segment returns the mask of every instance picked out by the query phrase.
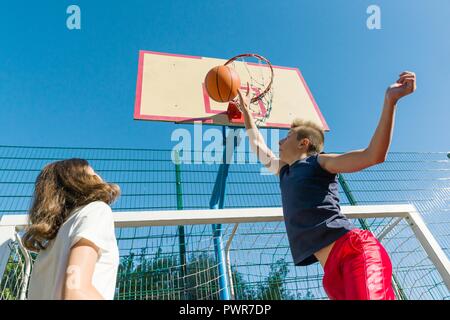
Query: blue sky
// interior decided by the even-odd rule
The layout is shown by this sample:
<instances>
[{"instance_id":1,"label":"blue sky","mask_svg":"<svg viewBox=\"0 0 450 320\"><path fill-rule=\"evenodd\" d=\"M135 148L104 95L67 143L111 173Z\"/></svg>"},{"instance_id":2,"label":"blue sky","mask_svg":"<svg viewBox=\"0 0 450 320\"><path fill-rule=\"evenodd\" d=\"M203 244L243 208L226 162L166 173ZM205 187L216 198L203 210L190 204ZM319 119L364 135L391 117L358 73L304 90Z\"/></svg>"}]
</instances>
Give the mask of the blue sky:
<instances>
[{"instance_id":1,"label":"blue sky","mask_svg":"<svg viewBox=\"0 0 450 320\"><path fill-rule=\"evenodd\" d=\"M367 146L379 120L385 88L405 69L418 73L418 91L400 103L397 113L394 135L390 151L450 151L448 124L449 119L450 83L449 0L419 1L354 0L350 1L166 1L26 1L4 2L0 4L0 138L0 145L103 147L172 148L176 143L169 140L173 129L187 126L133 120L138 54L139 49L210 57L225 58L244 52L257 52L269 58L274 64L300 68L331 129L326 136L326 150L345 151ZM81 9L81 30L69 31L66 26L66 7L76 3ZM366 26L366 8L372 4L380 5L382 30L369 30Z\"/></svg>"}]
</instances>

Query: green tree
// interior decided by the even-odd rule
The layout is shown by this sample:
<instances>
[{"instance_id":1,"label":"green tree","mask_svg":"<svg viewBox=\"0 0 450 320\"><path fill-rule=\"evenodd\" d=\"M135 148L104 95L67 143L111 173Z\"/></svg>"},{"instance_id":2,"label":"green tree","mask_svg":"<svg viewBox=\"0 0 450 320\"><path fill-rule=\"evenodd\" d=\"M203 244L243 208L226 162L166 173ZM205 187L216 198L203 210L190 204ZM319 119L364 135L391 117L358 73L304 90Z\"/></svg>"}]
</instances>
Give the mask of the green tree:
<instances>
[{"instance_id":1,"label":"green tree","mask_svg":"<svg viewBox=\"0 0 450 320\"><path fill-rule=\"evenodd\" d=\"M204 252L190 255L187 263L184 267L179 265L178 256L172 254L164 255L160 247L153 257L149 258L144 248L138 256L133 253L122 259L120 264L119 269L116 293L116 299L162 300L167 299L206 300L215 300L219 299L219 277L217 265L214 257L208 253ZM247 288L242 276L233 268L233 276L236 286L241 289L238 294L244 297L248 296ZM246 288L243 292L242 288Z\"/></svg>"},{"instance_id":2,"label":"green tree","mask_svg":"<svg viewBox=\"0 0 450 320\"><path fill-rule=\"evenodd\" d=\"M271 265L271 270L266 280L258 285L257 292L256 296L258 300L290 300L295 299L293 295L289 294L285 287L285 282L288 272L288 267L286 261L283 259L278 259L275 263Z\"/></svg>"},{"instance_id":3,"label":"green tree","mask_svg":"<svg viewBox=\"0 0 450 320\"><path fill-rule=\"evenodd\" d=\"M22 282L22 278L19 272L17 274L18 262L14 260L12 254L8 260L3 277L1 280L0 285L1 290L0 295L1 300L17 300L19 297L19 291L20 289L18 285Z\"/></svg>"},{"instance_id":4,"label":"green tree","mask_svg":"<svg viewBox=\"0 0 450 320\"><path fill-rule=\"evenodd\" d=\"M161 247L153 257L149 258L144 248L139 255L132 254L122 259L119 269L118 284L116 299L134 299L155 300L174 299L197 300L216 300L220 298L219 275L215 257L207 252L194 253L190 255L185 267L179 265L178 254L164 254ZM249 284L235 266L231 266L235 298L241 300L280 300L295 299L295 295L289 293L285 286L288 272L288 265L284 259L280 259L271 265L269 275L255 287ZM314 299L312 293L308 291L304 297L297 295L297 299Z\"/></svg>"},{"instance_id":5,"label":"green tree","mask_svg":"<svg viewBox=\"0 0 450 320\"><path fill-rule=\"evenodd\" d=\"M164 256L160 247L154 257L148 260L147 250L143 248L138 256L133 253L122 259L119 267L116 296L117 299L150 300L178 299L177 294L179 290L179 270L176 257L168 255Z\"/></svg>"},{"instance_id":6,"label":"green tree","mask_svg":"<svg viewBox=\"0 0 450 320\"><path fill-rule=\"evenodd\" d=\"M24 270L25 272L24 258L17 247L13 246L12 249L11 254L8 260L3 277L0 282L0 300L16 300L20 298L20 292L24 283ZM36 257L36 253L30 253L32 261L34 261Z\"/></svg>"},{"instance_id":7,"label":"green tree","mask_svg":"<svg viewBox=\"0 0 450 320\"><path fill-rule=\"evenodd\" d=\"M257 299L257 293L255 289L250 285L248 283L244 278L242 274L237 271L235 266L232 266L233 287L234 291L235 299L240 300L253 300Z\"/></svg>"}]
</instances>

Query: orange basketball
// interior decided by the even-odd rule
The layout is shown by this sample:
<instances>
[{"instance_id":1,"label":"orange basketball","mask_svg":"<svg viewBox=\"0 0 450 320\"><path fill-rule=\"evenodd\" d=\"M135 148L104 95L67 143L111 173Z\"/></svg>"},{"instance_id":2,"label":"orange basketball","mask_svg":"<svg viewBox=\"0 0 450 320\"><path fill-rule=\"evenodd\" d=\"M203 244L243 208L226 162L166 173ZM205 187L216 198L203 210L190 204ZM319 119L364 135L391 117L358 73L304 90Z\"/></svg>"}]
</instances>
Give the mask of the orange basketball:
<instances>
[{"instance_id":1,"label":"orange basketball","mask_svg":"<svg viewBox=\"0 0 450 320\"><path fill-rule=\"evenodd\" d=\"M218 102L226 102L230 101L236 97L238 93L238 89L240 88L240 79L238 74L234 69L224 65L220 65L222 66L217 66L211 69L207 74L204 82L209 96L214 100Z\"/></svg>"}]
</instances>

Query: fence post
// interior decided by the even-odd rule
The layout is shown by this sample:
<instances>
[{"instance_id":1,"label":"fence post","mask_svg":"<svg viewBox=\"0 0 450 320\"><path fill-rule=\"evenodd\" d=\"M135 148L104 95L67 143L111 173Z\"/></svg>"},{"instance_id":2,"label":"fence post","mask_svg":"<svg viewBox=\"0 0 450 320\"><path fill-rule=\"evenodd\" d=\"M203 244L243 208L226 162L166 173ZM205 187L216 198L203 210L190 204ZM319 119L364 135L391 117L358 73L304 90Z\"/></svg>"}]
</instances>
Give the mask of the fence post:
<instances>
[{"instance_id":1,"label":"fence post","mask_svg":"<svg viewBox=\"0 0 450 320\"><path fill-rule=\"evenodd\" d=\"M183 288L183 293L184 299L187 299L186 292L185 278L187 273L186 266L187 261L186 258L186 250L185 233L185 229L183 225L178 225L179 245L180 270ZM179 154L178 150L175 150L174 159L175 157L175 167L176 183L177 205L177 210L183 210L183 197L182 190L181 171L181 167Z\"/></svg>"}]
</instances>

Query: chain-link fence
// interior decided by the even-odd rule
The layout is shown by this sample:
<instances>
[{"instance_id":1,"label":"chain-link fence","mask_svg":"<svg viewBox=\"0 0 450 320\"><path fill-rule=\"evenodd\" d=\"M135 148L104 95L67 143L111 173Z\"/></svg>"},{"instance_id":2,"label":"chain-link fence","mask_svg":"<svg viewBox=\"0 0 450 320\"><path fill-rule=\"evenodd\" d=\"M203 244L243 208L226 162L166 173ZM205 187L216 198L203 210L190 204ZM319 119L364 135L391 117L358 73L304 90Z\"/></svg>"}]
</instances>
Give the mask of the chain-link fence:
<instances>
[{"instance_id":1,"label":"chain-link fence","mask_svg":"<svg viewBox=\"0 0 450 320\"><path fill-rule=\"evenodd\" d=\"M105 180L119 184L123 194L113 206L113 211L138 211L192 209L208 209L220 164L174 164L171 150L10 147L0 146L0 214L25 214L30 204L35 178L44 165L57 160L75 157L87 159L93 167ZM116 232L121 258L116 293L116 299L219 299L221 288L219 282L220 274L210 225L187 225L183 226L120 228ZM445 253L449 256L450 224L450 162L445 153L390 153L386 162L358 173L340 175L340 195L342 205L395 204L412 204L416 206ZM293 267L283 222L240 224L229 252L234 296L239 299L326 299L321 283L322 270L319 264L306 267ZM450 295L436 270L414 237L406 222L401 221L382 240L393 260L395 280L399 299L448 299ZM281 201L278 177L262 173L260 164L231 164L229 169L224 208L237 208L280 207ZM2 282L2 298L15 298L17 290L10 287L11 270L16 270L20 278L21 260L17 250L12 250L13 254L8 264L9 273L5 271ZM379 236L395 218L378 218L354 222L361 227L368 228ZM223 224L222 229L222 240L225 244L234 226ZM245 157L250 156L245 153L234 156Z\"/></svg>"}]
</instances>

